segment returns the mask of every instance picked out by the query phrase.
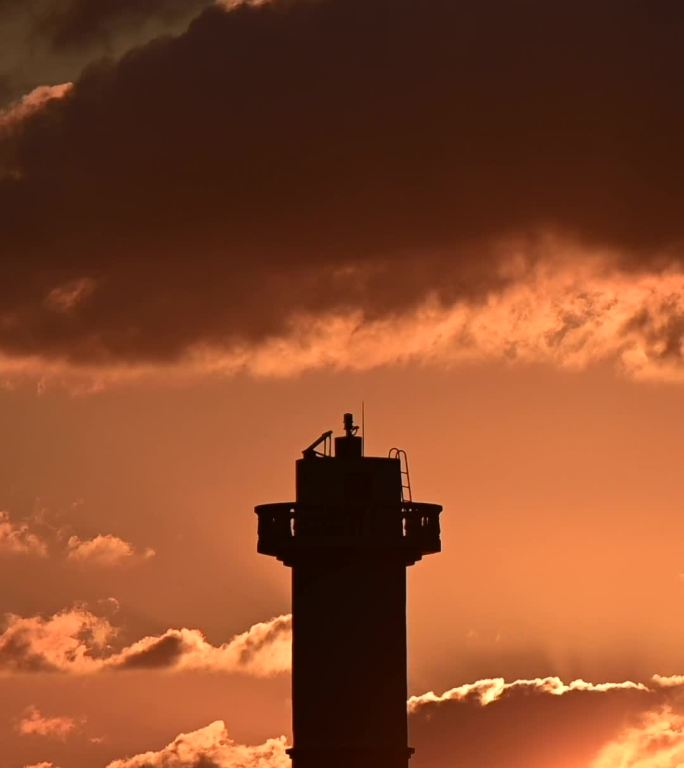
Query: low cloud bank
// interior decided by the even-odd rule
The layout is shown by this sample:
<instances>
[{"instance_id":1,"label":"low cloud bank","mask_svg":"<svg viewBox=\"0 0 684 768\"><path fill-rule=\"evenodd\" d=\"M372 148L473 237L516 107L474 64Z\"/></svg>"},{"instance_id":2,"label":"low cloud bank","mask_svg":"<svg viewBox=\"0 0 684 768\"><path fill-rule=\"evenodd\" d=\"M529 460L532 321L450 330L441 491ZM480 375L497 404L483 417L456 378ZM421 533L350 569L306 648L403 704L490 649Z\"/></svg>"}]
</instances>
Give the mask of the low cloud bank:
<instances>
[{"instance_id":1,"label":"low cloud bank","mask_svg":"<svg viewBox=\"0 0 684 768\"><path fill-rule=\"evenodd\" d=\"M407 703L417 768L438 768L455 763L464 768L542 768L558 765L586 768L678 768L684 760L684 675L654 675L649 681L593 682L546 677L507 681L502 678L483 679L436 693L432 691L409 698ZM0 671L4 673L57 672L69 674L123 673L129 670L205 671L266 676L290 671L291 617L282 616L257 624L223 644L211 645L198 629L170 629L160 635L146 637L119 650L112 649L117 629L81 605L48 617L8 616L0 638ZM234 741L221 720L193 732L181 734L162 748L112 761L106 768L282 768L289 765L284 736L250 747ZM47 716L34 708L27 711L17 727L22 734L64 738L78 726L70 717Z\"/></svg>"},{"instance_id":2,"label":"low cloud bank","mask_svg":"<svg viewBox=\"0 0 684 768\"><path fill-rule=\"evenodd\" d=\"M684 715L678 714L672 684L665 688L633 682L613 683L563 682L556 677L507 682L499 679L479 681L457 687L440 695L430 693L412 698L409 702L412 743L417 749L414 759L417 768L443 768L447 765L458 765L462 768L548 768L552 766L579 768L680 768L684 755ZM238 745L230 738L225 723L217 721L204 728L179 736L162 749L113 761L106 768L282 768L291 764L285 753L285 738L271 739L258 746Z\"/></svg>"},{"instance_id":3,"label":"low cloud bank","mask_svg":"<svg viewBox=\"0 0 684 768\"><path fill-rule=\"evenodd\" d=\"M280 616L270 621L256 624L222 645L214 646L208 642L201 631L196 629L170 629L160 636L152 636L144 638L107 659L104 666L111 669L161 669L236 672L262 677L289 671L291 656L291 616Z\"/></svg>"},{"instance_id":4,"label":"low cloud bank","mask_svg":"<svg viewBox=\"0 0 684 768\"><path fill-rule=\"evenodd\" d=\"M108 764L106 768L291 768L291 762L285 751L286 747L285 738L270 739L260 746L247 746L235 743L229 736L224 721L216 721L205 727L190 733L180 735L160 751L151 751L128 758L113 761Z\"/></svg>"},{"instance_id":5,"label":"low cloud bank","mask_svg":"<svg viewBox=\"0 0 684 768\"><path fill-rule=\"evenodd\" d=\"M202 632L196 629L169 629L161 635L146 637L118 651L111 649L118 630L106 618L96 615L83 606L77 606L47 617L26 617L10 614L6 617L4 629L0 634L0 673L59 672L73 674L92 674L105 671L140 670L148 669L213 671L261 676L268 676L288 671L290 665L291 621L289 616L281 616L270 621L257 624L223 644L215 646L208 642Z\"/></svg>"}]
</instances>

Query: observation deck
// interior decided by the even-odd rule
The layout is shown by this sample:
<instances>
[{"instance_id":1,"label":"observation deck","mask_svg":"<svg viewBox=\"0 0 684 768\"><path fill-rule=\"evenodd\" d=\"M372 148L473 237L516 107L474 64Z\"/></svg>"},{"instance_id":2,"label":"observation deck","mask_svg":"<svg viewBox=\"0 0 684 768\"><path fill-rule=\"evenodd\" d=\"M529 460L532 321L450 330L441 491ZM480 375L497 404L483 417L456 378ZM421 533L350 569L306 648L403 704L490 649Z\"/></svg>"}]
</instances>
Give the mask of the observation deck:
<instances>
[{"instance_id":1,"label":"observation deck","mask_svg":"<svg viewBox=\"0 0 684 768\"><path fill-rule=\"evenodd\" d=\"M287 502L264 504L254 507L258 518L258 552L275 557L287 565L292 565L298 554L318 552L324 557L340 551L394 551L402 554L406 564L410 565L420 560L423 556L441 551L439 515L443 508L436 504L407 501L400 501L395 503L360 505L328 505Z\"/></svg>"}]
</instances>

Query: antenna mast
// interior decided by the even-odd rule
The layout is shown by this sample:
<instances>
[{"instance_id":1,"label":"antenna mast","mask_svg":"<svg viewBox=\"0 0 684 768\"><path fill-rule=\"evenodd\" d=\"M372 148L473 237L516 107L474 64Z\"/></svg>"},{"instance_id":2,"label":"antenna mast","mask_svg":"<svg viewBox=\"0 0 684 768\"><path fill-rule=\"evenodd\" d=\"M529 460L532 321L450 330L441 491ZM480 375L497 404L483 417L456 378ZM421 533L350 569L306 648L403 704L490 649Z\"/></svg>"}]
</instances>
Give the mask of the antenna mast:
<instances>
[{"instance_id":1,"label":"antenna mast","mask_svg":"<svg viewBox=\"0 0 684 768\"><path fill-rule=\"evenodd\" d=\"M362 414L361 421L361 426L362 448L362 456L365 455L365 443L366 439L365 424L365 403L362 399L362 406L361 410Z\"/></svg>"}]
</instances>

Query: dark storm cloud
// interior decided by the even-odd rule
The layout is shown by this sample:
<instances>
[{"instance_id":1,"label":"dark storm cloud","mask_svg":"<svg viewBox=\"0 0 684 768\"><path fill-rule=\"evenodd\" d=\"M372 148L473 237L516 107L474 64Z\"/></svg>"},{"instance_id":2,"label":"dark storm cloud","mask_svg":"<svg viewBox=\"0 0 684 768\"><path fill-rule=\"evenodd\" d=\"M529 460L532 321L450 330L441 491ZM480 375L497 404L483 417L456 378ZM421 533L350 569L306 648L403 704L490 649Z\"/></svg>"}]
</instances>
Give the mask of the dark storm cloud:
<instances>
[{"instance_id":1,"label":"dark storm cloud","mask_svg":"<svg viewBox=\"0 0 684 768\"><path fill-rule=\"evenodd\" d=\"M132 47L143 44L163 34L178 34L201 9L211 4L211 0L0 0L0 105L5 105L39 85L54 84L75 79L88 64L103 57L117 58Z\"/></svg>"},{"instance_id":2,"label":"dark storm cloud","mask_svg":"<svg viewBox=\"0 0 684 768\"><path fill-rule=\"evenodd\" d=\"M12 142L0 191L5 269L1 288L0 349L9 354L40 354L82 361L173 359L194 343L234 344L280 334L293 313L361 308L370 316L403 311L434 291L444 300L477 295L503 281L497 269L498 244L507 238L530 238L547 229L594 247L617 249L630 267L674 253L682 239L684 101L679 98L684 64L681 54L684 7L670 0L516 0L456 3L451 0L278 0L260 8L208 9L181 37L156 41L112 64L90 68L67 97L53 101L27 121ZM95 22L73 29L97 29Z\"/></svg>"},{"instance_id":3,"label":"dark storm cloud","mask_svg":"<svg viewBox=\"0 0 684 768\"><path fill-rule=\"evenodd\" d=\"M162 28L166 26L170 27L181 21L189 21L199 10L210 5L211 0L72 0L68 2L52 2L36 25L36 32L44 36L56 49L80 47L109 41L114 32L123 28L150 22L158 24Z\"/></svg>"}]
</instances>

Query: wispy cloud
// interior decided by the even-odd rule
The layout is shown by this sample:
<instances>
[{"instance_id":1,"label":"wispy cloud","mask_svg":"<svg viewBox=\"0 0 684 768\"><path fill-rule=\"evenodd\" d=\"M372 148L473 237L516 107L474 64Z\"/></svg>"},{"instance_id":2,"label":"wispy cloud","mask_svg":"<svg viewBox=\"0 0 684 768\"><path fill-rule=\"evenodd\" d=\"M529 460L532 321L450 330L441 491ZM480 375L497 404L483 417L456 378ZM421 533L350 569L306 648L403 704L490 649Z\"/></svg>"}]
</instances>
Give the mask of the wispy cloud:
<instances>
[{"instance_id":1,"label":"wispy cloud","mask_svg":"<svg viewBox=\"0 0 684 768\"><path fill-rule=\"evenodd\" d=\"M9 514L5 511L0 511L0 553L27 554L42 557L47 556L48 551L47 542L37 534L32 532L28 522L15 523L11 521Z\"/></svg>"},{"instance_id":2,"label":"wispy cloud","mask_svg":"<svg viewBox=\"0 0 684 768\"><path fill-rule=\"evenodd\" d=\"M92 294L95 289L96 285L95 281L91 278L83 278L74 280L56 286L49 291L45 299L45 306L57 313L66 314L71 312Z\"/></svg>"},{"instance_id":3,"label":"wispy cloud","mask_svg":"<svg viewBox=\"0 0 684 768\"><path fill-rule=\"evenodd\" d=\"M60 768L51 762L39 762L41 763L36 763L24 766L24 768Z\"/></svg>"},{"instance_id":4,"label":"wispy cloud","mask_svg":"<svg viewBox=\"0 0 684 768\"><path fill-rule=\"evenodd\" d=\"M69 538L67 544L67 557L70 561L79 563L105 567L114 567L130 563L140 559L149 559L155 556L155 552L152 548L148 548L141 552L136 551L132 544L112 534L99 535L85 541L74 535Z\"/></svg>"},{"instance_id":5,"label":"wispy cloud","mask_svg":"<svg viewBox=\"0 0 684 768\"><path fill-rule=\"evenodd\" d=\"M256 7L267 4L271 0L216 0L215 4L220 7L228 11L231 11L242 6L249 6Z\"/></svg>"},{"instance_id":6,"label":"wispy cloud","mask_svg":"<svg viewBox=\"0 0 684 768\"><path fill-rule=\"evenodd\" d=\"M31 735L55 738L65 740L78 726L77 720L71 717L65 716L50 716L44 715L36 706L31 706L26 711L17 724L16 729L19 734L24 735Z\"/></svg>"}]
</instances>

